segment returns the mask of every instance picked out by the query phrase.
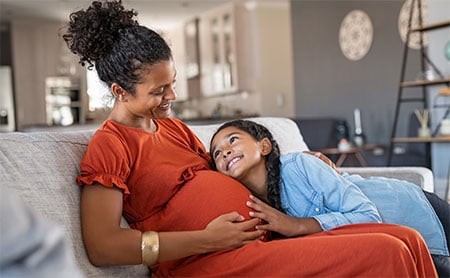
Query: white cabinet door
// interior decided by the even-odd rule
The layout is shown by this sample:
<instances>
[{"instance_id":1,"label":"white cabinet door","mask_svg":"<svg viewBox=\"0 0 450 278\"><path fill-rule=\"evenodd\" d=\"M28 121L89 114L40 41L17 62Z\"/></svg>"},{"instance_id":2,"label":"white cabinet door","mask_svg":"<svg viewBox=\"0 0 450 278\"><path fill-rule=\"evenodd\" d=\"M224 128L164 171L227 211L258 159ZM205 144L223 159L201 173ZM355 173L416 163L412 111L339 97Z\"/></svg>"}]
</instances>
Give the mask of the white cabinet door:
<instances>
[{"instance_id":1,"label":"white cabinet door","mask_svg":"<svg viewBox=\"0 0 450 278\"><path fill-rule=\"evenodd\" d=\"M210 12L202 17L200 23L200 47L202 55L201 60L201 68L202 90L204 96L210 96L229 93L236 92L238 88L236 54L234 5L226 5Z\"/></svg>"}]
</instances>

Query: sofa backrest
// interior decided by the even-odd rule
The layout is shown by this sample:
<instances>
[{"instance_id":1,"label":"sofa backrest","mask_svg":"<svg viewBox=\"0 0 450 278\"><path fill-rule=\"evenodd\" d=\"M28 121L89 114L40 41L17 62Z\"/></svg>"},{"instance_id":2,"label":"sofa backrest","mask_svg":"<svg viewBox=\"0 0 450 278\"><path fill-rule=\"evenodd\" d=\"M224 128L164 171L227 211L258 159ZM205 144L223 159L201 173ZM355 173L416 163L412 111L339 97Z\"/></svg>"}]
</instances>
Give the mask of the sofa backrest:
<instances>
[{"instance_id":1,"label":"sofa backrest","mask_svg":"<svg viewBox=\"0 0 450 278\"><path fill-rule=\"evenodd\" d=\"M269 129L280 147L280 151L282 154L287 153L309 150L298 127L295 122L288 118L276 117L255 117L246 119L254 121L263 125ZM210 125L190 125L190 127L203 143L208 150L211 138L214 133L221 124L212 124Z\"/></svg>"},{"instance_id":2,"label":"sofa backrest","mask_svg":"<svg viewBox=\"0 0 450 278\"><path fill-rule=\"evenodd\" d=\"M61 133L53 132L15 133L0 134L0 182L10 188L16 190L23 200L37 212L52 222L61 225L72 247L77 262L86 277L127 277L128 273L134 272L137 276L148 277L149 271L144 266L118 267L105 267L99 268L92 265L87 258L82 239L80 221L80 188L74 181L79 172L79 162L94 131L81 131L79 132L65 132Z\"/></svg>"},{"instance_id":3,"label":"sofa backrest","mask_svg":"<svg viewBox=\"0 0 450 278\"><path fill-rule=\"evenodd\" d=\"M148 277L149 272L144 265L132 266L94 267L89 261L85 252L81 234L79 203L80 197L80 188L74 181L79 172L79 162L95 130L84 131L62 132L0 133L0 183L17 191L24 201L36 211L53 222L62 226L73 249L76 260L78 264L87 277ZM282 153L297 151L307 149L299 130L296 124L287 118L254 118L252 119L263 124L268 127L279 142ZM219 125L206 125L190 126L197 135L208 148L210 138Z\"/></svg>"}]
</instances>

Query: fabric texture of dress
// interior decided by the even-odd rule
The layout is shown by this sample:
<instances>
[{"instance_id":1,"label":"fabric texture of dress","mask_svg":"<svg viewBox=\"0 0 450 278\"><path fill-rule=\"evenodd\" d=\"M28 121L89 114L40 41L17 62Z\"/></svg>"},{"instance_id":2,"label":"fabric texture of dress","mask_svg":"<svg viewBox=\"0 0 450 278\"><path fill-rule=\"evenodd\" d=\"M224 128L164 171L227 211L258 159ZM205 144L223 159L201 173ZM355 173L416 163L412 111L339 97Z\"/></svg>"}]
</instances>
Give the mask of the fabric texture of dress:
<instances>
[{"instance_id":1,"label":"fabric texture of dress","mask_svg":"<svg viewBox=\"0 0 450 278\"><path fill-rule=\"evenodd\" d=\"M117 187L123 190L123 214L132 228L141 230L172 231L204 229L211 220L222 214L234 211L248 217L249 208L245 204L250 193L246 188L233 179L209 169L208 163L209 155L200 141L185 124L178 120L170 119L155 120L158 128L155 134L107 120L94 135L80 164L81 172L76 181L81 185L99 183L106 187ZM437 276L429 254L423 241L414 230L398 226L383 224L364 224L347 226L310 236L266 242L256 241L236 249L193 256L173 261L161 263L152 267L153 274L157 277L186 276L206 277L243 276L331 276L335 277L366 276Z\"/></svg>"}]
</instances>

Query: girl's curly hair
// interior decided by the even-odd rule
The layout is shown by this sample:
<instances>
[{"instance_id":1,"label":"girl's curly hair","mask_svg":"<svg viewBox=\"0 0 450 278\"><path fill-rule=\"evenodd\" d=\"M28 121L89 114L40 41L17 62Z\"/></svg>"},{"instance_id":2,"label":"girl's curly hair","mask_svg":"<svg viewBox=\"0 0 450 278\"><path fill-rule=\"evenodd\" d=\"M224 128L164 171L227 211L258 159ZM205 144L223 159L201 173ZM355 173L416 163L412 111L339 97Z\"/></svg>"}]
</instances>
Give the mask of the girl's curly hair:
<instances>
[{"instance_id":1,"label":"girl's curly hair","mask_svg":"<svg viewBox=\"0 0 450 278\"><path fill-rule=\"evenodd\" d=\"M217 134L220 131L228 127L234 127L251 135L255 140L259 141L264 138L268 138L272 145L272 149L270 153L265 156L265 163L267 171L268 197L269 204L273 207L282 212L285 212L281 205L280 190L280 152L278 144L269 130L262 125L252 121L246 120L232 120L221 125L211 138L211 142ZM212 169L216 170L216 166L214 160L211 158L210 163Z\"/></svg>"},{"instance_id":2,"label":"girl's curly hair","mask_svg":"<svg viewBox=\"0 0 450 278\"><path fill-rule=\"evenodd\" d=\"M70 14L70 20L62 36L69 49L80 58L79 62L83 66L88 65L88 70L95 66L100 79L109 86L113 83L117 83L130 93L134 93L135 85L141 81L142 73L151 66L159 62L172 59L171 50L167 43L158 33L144 26L140 26L135 18L138 14L134 9L128 10L122 6L121 0L93 1L87 9L74 12Z\"/></svg>"}]
</instances>

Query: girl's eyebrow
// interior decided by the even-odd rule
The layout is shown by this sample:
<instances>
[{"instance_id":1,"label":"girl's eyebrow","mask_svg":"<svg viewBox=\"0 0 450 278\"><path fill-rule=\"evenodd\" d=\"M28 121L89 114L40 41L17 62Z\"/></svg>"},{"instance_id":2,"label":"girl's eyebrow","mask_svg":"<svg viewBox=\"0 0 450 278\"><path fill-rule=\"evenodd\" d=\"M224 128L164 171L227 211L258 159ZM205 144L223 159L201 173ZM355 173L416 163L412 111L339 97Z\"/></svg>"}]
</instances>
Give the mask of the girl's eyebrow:
<instances>
[{"instance_id":1,"label":"girl's eyebrow","mask_svg":"<svg viewBox=\"0 0 450 278\"><path fill-rule=\"evenodd\" d=\"M232 137L234 135L236 135L243 134L239 131L234 131L230 133L225 135L224 138L227 138L225 139ZM215 146L211 146L213 147L210 151L211 154L213 154L216 150Z\"/></svg>"}]
</instances>

